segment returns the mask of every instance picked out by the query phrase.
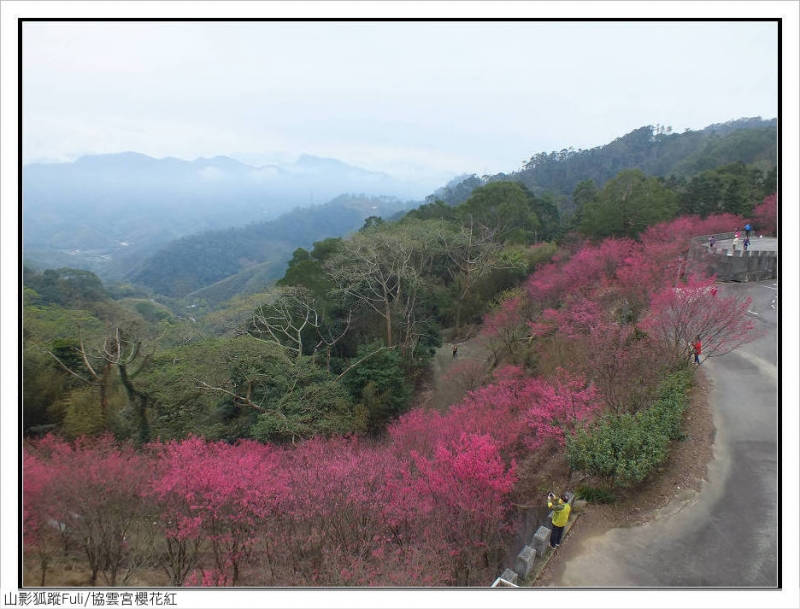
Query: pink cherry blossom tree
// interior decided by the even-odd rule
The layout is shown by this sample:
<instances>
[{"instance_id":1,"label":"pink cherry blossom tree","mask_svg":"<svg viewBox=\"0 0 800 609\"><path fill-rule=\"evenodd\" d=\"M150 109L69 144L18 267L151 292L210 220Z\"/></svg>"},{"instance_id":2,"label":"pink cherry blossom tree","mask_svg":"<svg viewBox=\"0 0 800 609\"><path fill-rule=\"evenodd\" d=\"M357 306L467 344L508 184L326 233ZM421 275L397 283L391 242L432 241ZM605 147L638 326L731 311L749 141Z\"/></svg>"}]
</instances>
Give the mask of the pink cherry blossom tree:
<instances>
[{"instance_id":1,"label":"pink cherry blossom tree","mask_svg":"<svg viewBox=\"0 0 800 609\"><path fill-rule=\"evenodd\" d=\"M555 438L563 447L567 437L578 425L590 421L603 406L602 396L598 390L580 375L573 375L562 369L558 369L551 379L547 381L535 379L526 382L521 397L530 405L525 414L525 418L533 434L529 441L530 446L535 449L540 447L547 438Z\"/></svg>"},{"instance_id":2,"label":"pink cherry blossom tree","mask_svg":"<svg viewBox=\"0 0 800 609\"><path fill-rule=\"evenodd\" d=\"M417 472L411 488L416 497L417 540L425 540L426 551L438 556L443 564L449 565L449 572L442 573L446 585L475 585L474 572L482 572L481 565L494 562L492 558L503 546L503 528L507 520L509 505L506 499L516 481L515 464L508 468L499 453L498 448L488 435L463 435L454 442L440 443L436 448L432 457L411 454Z\"/></svg>"},{"instance_id":3,"label":"pink cherry blossom tree","mask_svg":"<svg viewBox=\"0 0 800 609\"><path fill-rule=\"evenodd\" d=\"M778 217L777 208L777 194L772 194L764 199L761 203L754 208L752 216L752 223L754 230L757 234L770 235L777 235L777 221Z\"/></svg>"},{"instance_id":4,"label":"pink cherry blossom tree","mask_svg":"<svg viewBox=\"0 0 800 609\"><path fill-rule=\"evenodd\" d=\"M22 503L23 549L25 554L38 560L41 575L39 585L45 586L48 567L58 547L58 531L65 532L59 519L62 515L52 501L52 496L49 491L52 481L53 471L43 459L39 458L30 445L25 445L23 452L23 499Z\"/></svg>"},{"instance_id":5,"label":"pink cherry blossom tree","mask_svg":"<svg viewBox=\"0 0 800 609\"><path fill-rule=\"evenodd\" d=\"M167 546L166 557L162 564L174 585L179 585L196 564L201 546L209 547L214 563L214 580L235 586L240 578L242 566L250 560L257 526L261 520L268 517L287 490L278 466L277 449L251 441L244 441L231 445L221 442L208 442L195 437L181 442L172 442L160 448L161 465L158 478L154 481L150 492L161 508Z\"/></svg>"},{"instance_id":6,"label":"pink cherry blossom tree","mask_svg":"<svg viewBox=\"0 0 800 609\"><path fill-rule=\"evenodd\" d=\"M484 316L482 327L482 336L486 338L494 357L494 361L499 361L502 353L512 354L520 341L527 337L527 332L525 312L523 308L523 301L525 295L519 294L504 301L493 311Z\"/></svg>"},{"instance_id":7,"label":"pink cherry blossom tree","mask_svg":"<svg viewBox=\"0 0 800 609\"><path fill-rule=\"evenodd\" d=\"M702 344L702 359L722 355L756 338L755 325L748 312L751 299L735 292L727 295L713 291L715 282L713 278L702 278L693 276L684 284L676 288L665 288L654 295L649 314L642 325L658 342L661 348L676 362L688 360L695 337L700 337Z\"/></svg>"},{"instance_id":8,"label":"pink cherry blossom tree","mask_svg":"<svg viewBox=\"0 0 800 609\"><path fill-rule=\"evenodd\" d=\"M145 457L128 444L119 445L107 434L95 439L78 439L72 445L51 436L32 444L32 450L36 451L51 472L43 492L49 495L51 519L68 530L80 544L89 564L93 585L100 573L108 585L115 586L122 569L133 566L133 547L128 542L128 537L140 522L144 508L142 497L148 480L150 468ZM30 507L37 506L34 500Z\"/></svg>"}]
</instances>

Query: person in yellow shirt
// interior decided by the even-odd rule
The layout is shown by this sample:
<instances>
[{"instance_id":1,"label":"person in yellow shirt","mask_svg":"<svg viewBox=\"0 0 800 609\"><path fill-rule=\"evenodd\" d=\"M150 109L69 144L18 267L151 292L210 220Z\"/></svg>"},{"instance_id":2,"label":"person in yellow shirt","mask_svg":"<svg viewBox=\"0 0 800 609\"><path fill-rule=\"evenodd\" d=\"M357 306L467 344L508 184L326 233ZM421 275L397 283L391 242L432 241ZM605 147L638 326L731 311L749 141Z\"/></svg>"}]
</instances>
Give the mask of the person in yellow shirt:
<instances>
[{"instance_id":1,"label":"person in yellow shirt","mask_svg":"<svg viewBox=\"0 0 800 609\"><path fill-rule=\"evenodd\" d=\"M554 493L549 493L548 498L548 506L552 511L552 531L549 544L551 548L559 547L565 527L568 522L571 509L568 495L564 492L559 499Z\"/></svg>"}]
</instances>

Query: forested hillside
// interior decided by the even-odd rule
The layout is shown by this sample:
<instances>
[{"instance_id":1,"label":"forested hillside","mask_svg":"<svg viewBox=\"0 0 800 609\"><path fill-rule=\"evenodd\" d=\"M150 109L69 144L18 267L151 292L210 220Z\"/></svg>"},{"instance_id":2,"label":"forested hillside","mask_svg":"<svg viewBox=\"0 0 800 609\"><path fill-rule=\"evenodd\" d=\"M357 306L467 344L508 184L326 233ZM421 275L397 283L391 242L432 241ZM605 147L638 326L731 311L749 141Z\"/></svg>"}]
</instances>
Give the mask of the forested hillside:
<instances>
[{"instance_id":1,"label":"forested hillside","mask_svg":"<svg viewBox=\"0 0 800 609\"><path fill-rule=\"evenodd\" d=\"M604 146L587 150L564 150L547 154L541 153L532 156L520 171L510 176L524 183L535 192L550 190L568 196L581 181L592 180L599 188L623 170L638 169L648 175L666 178L670 177L687 178L700 172L737 162L755 166L763 171L771 169L777 163L777 124L775 120L744 119L721 125L712 125L700 131L689 131L680 134L674 133L667 127L642 127Z\"/></svg>"},{"instance_id":2,"label":"forested hillside","mask_svg":"<svg viewBox=\"0 0 800 609\"><path fill-rule=\"evenodd\" d=\"M25 429L55 426L76 437L86 421L126 437L181 436L182 402L200 409L188 418L195 432L217 438L257 437L264 440L294 435L292 417L303 419L301 437L315 435L317 429L377 430L405 407L446 327L457 333L475 324L539 265L557 252L571 252L585 239L638 238L651 226L692 214L702 219L719 213L754 222L758 230L773 230L764 202L776 189L774 166L765 172L757 165L732 163L685 178L661 178L626 169L599 188L592 179L579 182L572 195L577 211L564 218L550 195L537 196L520 182L498 180L475 188L463 203L453 206L438 200L421 206L390 222L380 219L404 207L398 200L343 196L311 214L298 210L277 220L180 240L160 252L137 273L134 285L112 285L108 296L94 273L69 269L25 272L29 378L31 396L25 419ZM289 398L281 388L296 386L298 357L313 369L323 366L303 383L322 382L320 396L327 396L328 376L344 375L337 385L360 408L358 416L324 409L305 419L306 394ZM109 343L129 350L130 365L142 365L139 390L132 381L118 388L101 372L119 364L104 351ZM266 413L255 406L278 398L285 402L280 433L264 422ZM259 354L262 343L277 351L268 373ZM252 349L254 361L239 372L226 368ZM89 414L95 389L102 389L102 418ZM180 366L159 369L162 361L191 362L191 383ZM159 348L148 356L144 345L152 346L157 336ZM262 386L262 374L274 379ZM122 334L109 333L113 327L123 328ZM338 236L360 227L351 237ZM722 136L736 137L741 130Z\"/></svg>"},{"instance_id":3,"label":"forested hillside","mask_svg":"<svg viewBox=\"0 0 800 609\"><path fill-rule=\"evenodd\" d=\"M221 288L216 309L137 290L137 286L104 286L93 273L68 268L24 271L23 352L24 515L26 574L44 586L53 566L83 561L88 583L114 585L135 573L148 585L484 586L496 576L509 542L522 525L516 508L538 493L536 468L555 460L582 474L579 495L612 498L654 476L681 435L681 418L693 380L688 343L702 333L704 358L724 354L753 338L746 300L711 292L715 280L684 266L691 238L729 230L749 222L766 235L777 231L776 169L759 158L751 163L736 161L687 175L656 176L637 168L623 168L601 183L582 175L571 194L576 211L564 215L555 197L508 178L477 185L459 205L435 199L390 221L377 216L368 198L346 198L331 206L342 218L298 216L176 243L139 278L175 296L190 296L209 283ZM417 408L437 351L468 339L482 343L487 361L455 360L447 383L467 379L471 391L441 412ZM291 251L276 284L253 285L278 247ZM329 231L357 221L360 229L331 236ZM231 298L224 292L239 290L233 278L254 282ZM691 162L706 167L702 154Z\"/></svg>"},{"instance_id":4,"label":"forested hillside","mask_svg":"<svg viewBox=\"0 0 800 609\"><path fill-rule=\"evenodd\" d=\"M466 202L478 186L494 182L517 182L523 184L540 201L536 212L544 227L543 240L552 239L582 222L584 204L623 171L638 170L675 194L673 203L650 201L660 219L669 219L675 212L704 214L727 211L741 214L776 188L777 131L774 120L745 119L675 135L666 128L641 127L607 145L589 150L568 150L534 155L521 171L509 175L460 177L428 197L424 206L412 213L418 217L430 217L438 200L451 207ZM215 306L240 292L253 292L281 275L294 247L309 247L315 240L342 235L357 228L368 215L401 217L406 210L401 202L385 198L374 202L344 197L318 208L297 210L277 220L221 231L210 231L177 240L158 251L125 279L168 297L186 297ZM617 231L601 227L593 217L594 229L584 226L586 234L633 234L628 230ZM640 221L642 227L654 221L645 215ZM377 205L375 213L369 213L371 205ZM436 207L439 215L450 213Z\"/></svg>"},{"instance_id":5,"label":"forested hillside","mask_svg":"<svg viewBox=\"0 0 800 609\"><path fill-rule=\"evenodd\" d=\"M665 178L686 179L698 173L734 163L745 163L766 173L777 164L777 121L749 118L711 125L702 130L674 134L669 126L643 126L605 145L586 150L570 148L554 151L537 153L524 162L521 170L507 174L479 177L474 175L455 184L450 184L427 198L427 203L439 198L449 204L457 204L466 199L473 188L487 181L508 180L520 181L537 194L549 192L564 205L563 211L572 211L572 194L579 183L590 180L599 188L623 170L638 169L648 175Z\"/></svg>"},{"instance_id":6,"label":"forested hillside","mask_svg":"<svg viewBox=\"0 0 800 609\"><path fill-rule=\"evenodd\" d=\"M25 430L56 429L70 437L107 430L122 438L182 437L191 432L215 439L253 438L266 441L289 441L332 433L379 433L408 406L446 329L456 340L497 307L519 296L520 284L544 262L571 256L583 236L598 242L608 237L633 240L679 215L680 196L656 180L635 171L623 173L585 203L581 222L559 243L554 240L558 218L549 202L535 197L520 183L498 182L479 187L465 203L455 207L436 204L423 207L394 223L371 218L351 237L318 240L312 249L296 248L284 276L273 286L234 298L213 314L198 307L174 309L134 293L109 296L93 273L68 269L25 272ZM742 215L724 211L694 216L699 227L703 218L716 218L715 230L725 230L749 220L760 230L773 230L768 219L776 213L774 195ZM620 191L628 194L624 214L616 203Z\"/></svg>"},{"instance_id":7,"label":"forested hillside","mask_svg":"<svg viewBox=\"0 0 800 609\"><path fill-rule=\"evenodd\" d=\"M30 277L50 298L29 291L25 375L37 382L38 414L51 417L54 434L26 442L24 483L26 576L43 586L63 562L83 561L87 584L117 585L133 575L147 585L486 586L506 561L506 548L522 523L514 506L531 501L542 490L522 474L544 459L563 459L583 474L579 497L614 496L652 476L681 436L681 420L691 382L686 343L702 326L705 333L704 357L722 354L749 340L748 301L711 294L712 278L680 277L680 255L693 235L723 231L742 218L724 215L682 219L651 227L637 240L611 239L573 251L533 248L540 263L533 273L487 308L479 337L494 355L487 363L462 362L477 387L445 413L407 408L435 328L422 322L422 279L436 273L433 259L409 257L403 246L423 237L427 220L393 228L372 226L350 241L320 243L313 252L297 251L284 288L240 308L241 316L210 316L206 328L162 318L160 331L122 315L98 294L82 303L88 312L67 311L73 277ZM470 272L457 273L456 254L449 270L458 294L468 293ZM478 245L458 230L451 234L454 254ZM381 276L393 295L388 306L374 299ZM382 274L380 269L402 269L403 276ZM342 303L357 307L345 315Z\"/></svg>"},{"instance_id":8,"label":"forested hillside","mask_svg":"<svg viewBox=\"0 0 800 609\"><path fill-rule=\"evenodd\" d=\"M241 272L251 276L257 272L259 285L248 287L249 278L231 286L220 286L216 293L208 290L196 296L210 301L215 305L236 295L259 290L282 275L293 250L301 246L310 247L313 242L324 238L341 236L358 229L368 216L389 216L407 208L407 204L393 197L371 197L364 195L342 195L328 203L311 209L297 209L272 221L253 223L241 228L232 228L221 231L209 231L185 237L169 244L147 259L126 279L169 297L183 297Z\"/></svg>"}]
</instances>

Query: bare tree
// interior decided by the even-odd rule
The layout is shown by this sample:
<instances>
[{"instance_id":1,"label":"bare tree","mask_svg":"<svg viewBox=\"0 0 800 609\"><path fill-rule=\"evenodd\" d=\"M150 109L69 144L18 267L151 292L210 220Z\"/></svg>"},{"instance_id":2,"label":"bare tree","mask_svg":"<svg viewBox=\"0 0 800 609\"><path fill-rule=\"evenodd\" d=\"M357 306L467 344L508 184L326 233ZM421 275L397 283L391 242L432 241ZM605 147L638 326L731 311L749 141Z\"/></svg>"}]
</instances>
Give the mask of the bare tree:
<instances>
[{"instance_id":1,"label":"bare tree","mask_svg":"<svg viewBox=\"0 0 800 609\"><path fill-rule=\"evenodd\" d=\"M355 235L344 243L344 251L327 262L326 269L337 287L335 293L378 314L384 323L384 341L387 347L400 346L406 354L412 353L421 336L421 327L424 320L419 318L420 303L429 285L428 277L434 261L441 256L438 222L408 222L390 231L378 226Z\"/></svg>"},{"instance_id":2,"label":"bare tree","mask_svg":"<svg viewBox=\"0 0 800 609\"><path fill-rule=\"evenodd\" d=\"M78 326L78 345L75 349L83 365L83 370L73 369L51 350L47 352L69 373L85 383L98 389L101 407L101 415L104 427L108 429L108 397L112 375L112 371L116 368L131 405L135 410L138 419L140 440L144 442L149 441L149 426L147 420L147 408L150 400L148 395L138 390L133 384L133 380L149 362L155 351L155 344L159 337L138 336L135 328L129 332L110 322L106 327L105 335L93 346L88 346L83 335L82 328Z\"/></svg>"},{"instance_id":3,"label":"bare tree","mask_svg":"<svg viewBox=\"0 0 800 609\"><path fill-rule=\"evenodd\" d=\"M371 231L366 233L358 233L344 244L344 252L332 258L327 265L327 269L337 287L337 292L349 300L358 302L377 313L384 321L384 339L387 346L393 346L395 342L393 334L395 303L403 303L406 296L404 290L408 285L413 273L411 265L412 249L410 242L399 235L383 231Z\"/></svg>"},{"instance_id":4,"label":"bare tree","mask_svg":"<svg viewBox=\"0 0 800 609\"><path fill-rule=\"evenodd\" d=\"M466 298L480 279L490 271L505 266L499 256L502 246L495 238L497 229L476 227L471 217L466 224L461 226L458 232L442 230L439 235L450 263L447 270L455 283L457 291L457 297L455 327L457 331L460 327L463 304Z\"/></svg>"},{"instance_id":5,"label":"bare tree","mask_svg":"<svg viewBox=\"0 0 800 609\"><path fill-rule=\"evenodd\" d=\"M77 326L78 339L78 346L74 349L80 357L84 370L79 372L69 366L57 355L51 350L47 350L50 356L67 372L84 383L98 390L101 407L102 426L107 429L108 419L108 401L109 385L111 377L112 364L101 357L96 357L86 347L81 324Z\"/></svg>"},{"instance_id":6,"label":"bare tree","mask_svg":"<svg viewBox=\"0 0 800 609\"><path fill-rule=\"evenodd\" d=\"M264 296L247 322L244 330L239 330L239 334L245 333L260 341L280 345L291 357L300 358L307 350L307 343L312 340L314 353L325 347L328 371L330 368L331 349L348 333L353 312L349 311L343 327L335 328L329 323L324 309L308 289L296 286L273 289Z\"/></svg>"},{"instance_id":7,"label":"bare tree","mask_svg":"<svg viewBox=\"0 0 800 609\"><path fill-rule=\"evenodd\" d=\"M143 443L149 441L150 437L147 410L151 398L145 393L138 390L133 383L133 379L145 368L155 351L154 341L130 335L117 327L105 339L102 350L102 357L109 364L116 367L131 404L134 408L138 419L139 431L139 441Z\"/></svg>"},{"instance_id":8,"label":"bare tree","mask_svg":"<svg viewBox=\"0 0 800 609\"><path fill-rule=\"evenodd\" d=\"M308 290L298 287L277 288L267 294L268 300L257 307L247 325L246 332L252 337L264 342L272 342L285 348L288 354L298 358L303 355L304 335L310 329L318 330L322 325L322 319Z\"/></svg>"}]
</instances>

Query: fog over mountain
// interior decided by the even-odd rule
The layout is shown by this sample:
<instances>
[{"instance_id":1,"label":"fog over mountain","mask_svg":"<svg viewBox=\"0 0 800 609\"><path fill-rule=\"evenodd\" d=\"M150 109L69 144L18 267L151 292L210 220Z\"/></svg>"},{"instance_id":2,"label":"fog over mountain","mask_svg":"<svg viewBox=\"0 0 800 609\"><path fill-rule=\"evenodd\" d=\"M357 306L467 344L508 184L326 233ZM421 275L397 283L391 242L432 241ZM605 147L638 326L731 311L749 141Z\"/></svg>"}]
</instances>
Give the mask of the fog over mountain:
<instances>
[{"instance_id":1,"label":"fog over mountain","mask_svg":"<svg viewBox=\"0 0 800 609\"><path fill-rule=\"evenodd\" d=\"M254 166L223 156L187 161L169 157L158 159L134 152L113 154L84 156L71 163L37 163L23 166L23 218L24 258L28 263L45 267L67 266L92 269L104 276L118 275L133 260L146 255L171 240L208 230L232 227L275 218L295 208L321 205L344 193L389 196L405 199L423 198L424 187L403 182L383 173L369 171L332 159L303 155L294 163Z\"/></svg>"}]
</instances>

